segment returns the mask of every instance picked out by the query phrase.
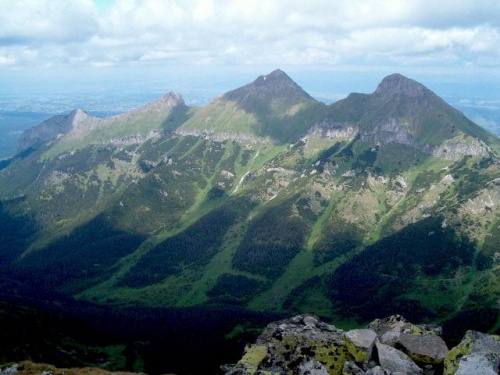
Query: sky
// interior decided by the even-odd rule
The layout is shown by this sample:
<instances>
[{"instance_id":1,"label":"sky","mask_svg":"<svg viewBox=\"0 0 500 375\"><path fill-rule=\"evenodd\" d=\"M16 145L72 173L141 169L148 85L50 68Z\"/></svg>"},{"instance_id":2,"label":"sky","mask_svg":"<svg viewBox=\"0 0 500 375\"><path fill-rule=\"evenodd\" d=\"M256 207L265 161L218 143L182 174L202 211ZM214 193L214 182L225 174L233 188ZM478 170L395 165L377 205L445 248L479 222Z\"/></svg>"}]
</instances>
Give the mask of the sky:
<instances>
[{"instance_id":1,"label":"sky","mask_svg":"<svg viewBox=\"0 0 500 375\"><path fill-rule=\"evenodd\" d=\"M271 65L302 66L324 68L349 65L376 68L388 66L445 68L450 67L457 71L499 69L500 65L500 2L496 0L307 0L70 0L0 0L0 67L32 68L83 67L106 68L120 66L199 66L203 67L241 65Z\"/></svg>"},{"instance_id":2,"label":"sky","mask_svg":"<svg viewBox=\"0 0 500 375\"><path fill-rule=\"evenodd\" d=\"M481 85L494 85L493 90L500 85L500 1L494 0L173 0L0 0L0 93L36 90L96 90L104 86L117 88L132 87L136 89L173 87L201 89L215 87L221 90L245 82L252 77L280 67L320 94L342 95L350 91L370 91L384 75L399 72L435 85L459 83ZM353 88L347 89L347 79ZM330 84L323 83L327 76Z\"/></svg>"}]
</instances>

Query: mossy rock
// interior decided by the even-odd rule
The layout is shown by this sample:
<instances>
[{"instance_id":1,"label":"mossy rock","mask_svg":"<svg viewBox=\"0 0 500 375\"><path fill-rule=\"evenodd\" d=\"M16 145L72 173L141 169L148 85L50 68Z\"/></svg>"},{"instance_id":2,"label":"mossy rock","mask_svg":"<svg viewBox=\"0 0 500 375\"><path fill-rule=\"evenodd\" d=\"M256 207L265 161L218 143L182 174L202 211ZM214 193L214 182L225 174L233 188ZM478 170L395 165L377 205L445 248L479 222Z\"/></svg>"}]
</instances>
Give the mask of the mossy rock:
<instances>
[{"instance_id":1,"label":"mossy rock","mask_svg":"<svg viewBox=\"0 0 500 375\"><path fill-rule=\"evenodd\" d=\"M489 361L489 356L492 354L496 354L500 353L500 336L484 334L476 331L467 331L463 339L459 345L450 350L444 361L444 367L445 365L444 374L447 375L455 375L461 366L461 362L463 358L466 358L474 354L475 356L480 355L484 357L486 361Z\"/></svg>"}]
</instances>

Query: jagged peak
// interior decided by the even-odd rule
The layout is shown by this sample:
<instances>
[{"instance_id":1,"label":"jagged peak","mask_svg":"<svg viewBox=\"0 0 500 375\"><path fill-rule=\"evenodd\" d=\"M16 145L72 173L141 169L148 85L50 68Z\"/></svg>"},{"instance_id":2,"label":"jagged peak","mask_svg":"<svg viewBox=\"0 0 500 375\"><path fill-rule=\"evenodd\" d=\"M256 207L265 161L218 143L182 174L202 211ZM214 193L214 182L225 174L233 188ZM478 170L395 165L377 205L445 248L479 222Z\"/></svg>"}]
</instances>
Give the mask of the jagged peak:
<instances>
[{"instance_id":1,"label":"jagged peak","mask_svg":"<svg viewBox=\"0 0 500 375\"><path fill-rule=\"evenodd\" d=\"M420 83L416 81L406 77L398 73L396 73L385 77L380 83L377 88L375 92L377 94L384 94L388 95L395 94L405 94L409 96L420 96L429 91L425 86Z\"/></svg>"}]
</instances>

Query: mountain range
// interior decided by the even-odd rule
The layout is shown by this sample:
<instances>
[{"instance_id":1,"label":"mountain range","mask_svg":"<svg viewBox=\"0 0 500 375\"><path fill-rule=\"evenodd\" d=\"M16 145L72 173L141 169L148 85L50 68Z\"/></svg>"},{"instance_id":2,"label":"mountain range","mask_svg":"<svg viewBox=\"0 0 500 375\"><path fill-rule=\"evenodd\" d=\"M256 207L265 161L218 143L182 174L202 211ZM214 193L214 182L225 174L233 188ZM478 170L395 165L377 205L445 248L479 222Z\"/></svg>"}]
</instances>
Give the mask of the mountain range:
<instances>
[{"instance_id":1,"label":"mountain range","mask_svg":"<svg viewBox=\"0 0 500 375\"><path fill-rule=\"evenodd\" d=\"M104 305L185 308L195 306L237 306L251 310L291 314L309 312L350 325L397 313L415 320L442 322L453 320L470 324L470 316L482 315L486 329L500 330L500 162L500 139L475 124L420 83L398 74L385 77L372 94L354 93L330 106L314 99L280 69L216 98L204 108L188 107L180 94L170 93L135 111L106 118L92 117L79 108L64 116L55 116L23 133L17 155L0 165L0 282L14 294L23 289L63 295Z\"/></svg>"}]
</instances>

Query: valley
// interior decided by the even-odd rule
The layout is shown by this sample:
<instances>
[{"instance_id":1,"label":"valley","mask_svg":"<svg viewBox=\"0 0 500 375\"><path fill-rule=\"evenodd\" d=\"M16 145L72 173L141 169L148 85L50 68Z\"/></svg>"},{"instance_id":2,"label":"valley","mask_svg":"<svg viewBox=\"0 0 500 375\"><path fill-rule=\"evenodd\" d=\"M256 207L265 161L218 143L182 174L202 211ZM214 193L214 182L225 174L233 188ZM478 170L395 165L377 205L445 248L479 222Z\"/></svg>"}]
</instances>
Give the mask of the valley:
<instances>
[{"instance_id":1,"label":"valley","mask_svg":"<svg viewBox=\"0 0 500 375\"><path fill-rule=\"evenodd\" d=\"M48 119L21 135L19 153L0 165L0 278L6 298L38 294L36 306L46 309L41 301L59 299L102 308L154 316L153 320L176 311L175 320L187 312L219 331L202 334L230 346L223 338L238 328L242 334L277 317L311 312L341 327L359 327L374 319L400 313L414 322L431 322L455 327L458 336L468 329L500 332L500 139L468 119L425 86L397 73L384 78L372 94L353 93L329 106L316 100L279 69L218 97L203 107L188 106L180 94L170 93L134 111L103 118L95 117L80 109ZM241 355L242 339L226 358ZM240 329L238 321L251 322ZM482 316L480 322L469 317ZM220 319L225 324L213 326Z\"/></svg>"}]
</instances>

